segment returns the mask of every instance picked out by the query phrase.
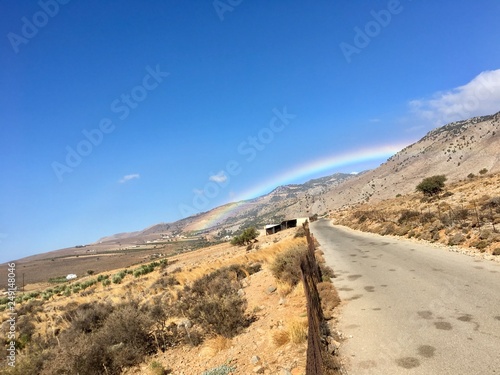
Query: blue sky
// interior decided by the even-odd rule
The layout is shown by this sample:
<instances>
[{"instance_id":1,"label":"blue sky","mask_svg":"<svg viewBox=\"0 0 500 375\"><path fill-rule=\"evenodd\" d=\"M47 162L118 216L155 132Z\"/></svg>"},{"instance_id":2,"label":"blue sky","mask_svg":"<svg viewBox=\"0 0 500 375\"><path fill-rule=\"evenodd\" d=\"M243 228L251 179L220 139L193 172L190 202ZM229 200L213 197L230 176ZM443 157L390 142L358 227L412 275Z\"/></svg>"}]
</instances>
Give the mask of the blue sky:
<instances>
[{"instance_id":1,"label":"blue sky","mask_svg":"<svg viewBox=\"0 0 500 375\"><path fill-rule=\"evenodd\" d=\"M357 171L378 166L386 157L376 150L395 150L418 139L431 129L452 120L500 111L500 51L498 47L500 3L496 0L468 1L318 1L314 2L226 0L208 1L41 1L5 1L0 4L0 115L0 261L89 242L114 233L138 230L156 223L174 221L191 212L204 211L233 200L252 197L244 192L265 193L280 184L299 182L330 173ZM350 162L305 173L303 166L340 155L366 155L366 150L373 150L373 157L354 157Z\"/></svg>"}]
</instances>

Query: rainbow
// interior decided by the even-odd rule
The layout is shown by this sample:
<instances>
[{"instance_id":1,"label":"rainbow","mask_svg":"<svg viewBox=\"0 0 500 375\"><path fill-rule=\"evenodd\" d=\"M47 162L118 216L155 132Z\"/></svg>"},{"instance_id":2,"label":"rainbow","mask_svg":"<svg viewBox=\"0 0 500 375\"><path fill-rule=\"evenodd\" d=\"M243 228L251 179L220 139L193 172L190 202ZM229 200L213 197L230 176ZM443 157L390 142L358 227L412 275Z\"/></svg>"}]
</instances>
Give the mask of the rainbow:
<instances>
[{"instance_id":1,"label":"rainbow","mask_svg":"<svg viewBox=\"0 0 500 375\"><path fill-rule=\"evenodd\" d=\"M289 184L320 173L332 172L336 168L359 164L364 162L385 159L395 154L409 144L404 144L379 146L365 149L352 151L342 154L332 155L302 164L251 187L234 198L235 203L229 203L214 210L211 216L204 221L202 228L197 229L207 229L226 219L238 211L238 209L247 203L246 200L252 199L268 193L273 189L281 185Z\"/></svg>"}]
</instances>

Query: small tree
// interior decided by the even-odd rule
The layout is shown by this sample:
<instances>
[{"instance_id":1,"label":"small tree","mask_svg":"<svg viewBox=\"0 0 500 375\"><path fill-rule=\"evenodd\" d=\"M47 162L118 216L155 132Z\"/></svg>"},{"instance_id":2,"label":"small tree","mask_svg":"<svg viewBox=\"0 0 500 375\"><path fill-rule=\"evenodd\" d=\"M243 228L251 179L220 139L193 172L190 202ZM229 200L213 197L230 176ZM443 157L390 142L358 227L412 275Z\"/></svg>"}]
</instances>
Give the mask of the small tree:
<instances>
[{"instance_id":1,"label":"small tree","mask_svg":"<svg viewBox=\"0 0 500 375\"><path fill-rule=\"evenodd\" d=\"M246 228L241 235L234 237L231 242L232 245L236 245L240 246L245 245L251 243L259 234L255 227L249 227L251 228Z\"/></svg>"},{"instance_id":2,"label":"small tree","mask_svg":"<svg viewBox=\"0 0 500 375\"><path fill-rule=\"evenodd\" d=\"M489 171L485 168L481 169L481 171L480 169L479 174L483 175L487 173Z\"/></svg>"},{"instance_id":3,"label":"small tree","mask_svg":"<svg viewBox=\"0 0 500 375\"><path fill-rule=\"evenodd\" d=\"M425 178L416 186L416 190L422 193L427 196L433 196L440 193L443 189L445 184L446 178L444 175L437 175Z\"/></svg>"}]
</instances>

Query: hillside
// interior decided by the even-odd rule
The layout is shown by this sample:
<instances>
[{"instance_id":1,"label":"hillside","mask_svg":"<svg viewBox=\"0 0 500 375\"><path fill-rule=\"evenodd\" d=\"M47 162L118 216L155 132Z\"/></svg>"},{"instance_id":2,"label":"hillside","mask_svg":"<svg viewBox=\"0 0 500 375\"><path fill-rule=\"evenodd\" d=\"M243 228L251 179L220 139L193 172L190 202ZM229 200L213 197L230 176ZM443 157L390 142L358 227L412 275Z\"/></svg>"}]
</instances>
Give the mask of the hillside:
<instances>
[{"instance_id":1,"label":"hillside","mask_svg":"<svg viewBox=\"0 0 500 375\"><path fill-rule=\"evenodd\" d=\"M332 175L311 180L303 184L292 184L278 187L267 194L251 200L230 203L199 214L182 219L173 223L161 223L137 232L117 235L102 238L97 242L115 242L119 240L125 242L138 241L145 239L157 238L159 234L178 235L182 233L186 235L208 235L217 239L226 235L231 235L248 226L255 226L260 228L269 223L279 222L288 217L306 217L313 213L307 204L299 210L291 209L299 201L314 203L314 197L322 194L354 177L352 174L337 173Z\"/></svg>"},{"instance_id":2,"label":"hillside","mask_svg":"<svg viewBox=\"0 0 500 375\"><path fill-rule=\"evenodd\" d=\"M465 180L445 185L445 190L441 193L430 197L416 192L377 202L361 204L332 212L331 217L334 223L360 230L385 235L394 235L423 240L439 245L443 245L452 250L466 252L472 255L500 261L500 202L500 173L491 174L484 170L477 176L470 176Z\"/></svg>"},{"instance_id":3,"label":"hillside","mask_svg":"<svg viewBox=\"0 0 500 375\"><path fill-rule=\"evenodd\" d=\"M321 198L321 206L313 205L312 209L320 213L325 205L331 210L354 204L377 201L394 197L398 194L404 194L413 192L418 182L429 175L445 174L451 183L465 178L471 173L477 174L481 169L485 168L491 172L500 172L500 112L494 115L473 118L465 121L455 122L431 131L419 141L403 149L377 168L351 179L340 186L334 187L325 193Z\"/></svg>"},{"instance_id":4,"label":"hillside","mask_svg":"<svg viewBox=\"0 0 500 375\"><path fill-rule=\"evenodd\" d=\"M12 360L6 350L0 356L0 374L10 375L61 374L103 375L134 374L160 375L165 374L183 374L187 375L272 373L301 375L305 371L308 324L304 288L297 273L297 264L308 249L302 228L293 228L264 238L249 249L225 243L132 268L125 268L84 276L72 281L62 280L26 293L15 293L16 340L13 345L18 351ZM325 312L333 325L333 310L340 302L330 283L321 282L320 295ZM0 306L2 329L7 333L11 316L9 298L3 296ZM332 353L338 349L338 338L334 331L328 337ZM336 358L330 357L330 374L338 374L332 369L339 366ZM13 360L16 367L7 366L7 362Z\"/></svg>"}]
</instances>

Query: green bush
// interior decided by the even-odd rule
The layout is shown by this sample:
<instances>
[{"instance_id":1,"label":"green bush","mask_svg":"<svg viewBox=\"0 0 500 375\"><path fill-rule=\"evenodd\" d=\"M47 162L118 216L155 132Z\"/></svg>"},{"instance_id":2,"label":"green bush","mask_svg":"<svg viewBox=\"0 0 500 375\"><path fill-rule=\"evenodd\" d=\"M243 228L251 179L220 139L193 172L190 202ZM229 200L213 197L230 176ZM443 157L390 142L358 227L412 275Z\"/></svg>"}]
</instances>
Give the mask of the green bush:
<instances>
[{"instance_id":1,"label":"green bush","mask_svg":"<svg viewBox=\"0 0 500 375\"><path fill-rule=\"evenodd\" d=\"M125 271L121 271L116 274L112 276L112 282L115 284L120 284L125 276L126 276L126 272Z\"/></svg>"},{"instance_id":2,"label":"green bush","mask_svg":"<svg viewBox=\"0 0 500 375\"><path fill-rule=\"evenodd\" d=\"M245 229L242 234L239 235L234 237L231 242L232 245L242 246L251 243L254 239L258 237L258 232L255 227L251 227Z\"/></svg>"},{"instance_id":3,"label":"green bush","mask_svg":"<svg viewBox=\"0 0 500 375\"><path fill-rule=\"evenodd\" d=\"M422 193L427 196L433 196L439 194L444 189L446 178L444 175L436 175L429 177L425 178L416 186L416 190Z\"/></svg>"}]
</instances>

